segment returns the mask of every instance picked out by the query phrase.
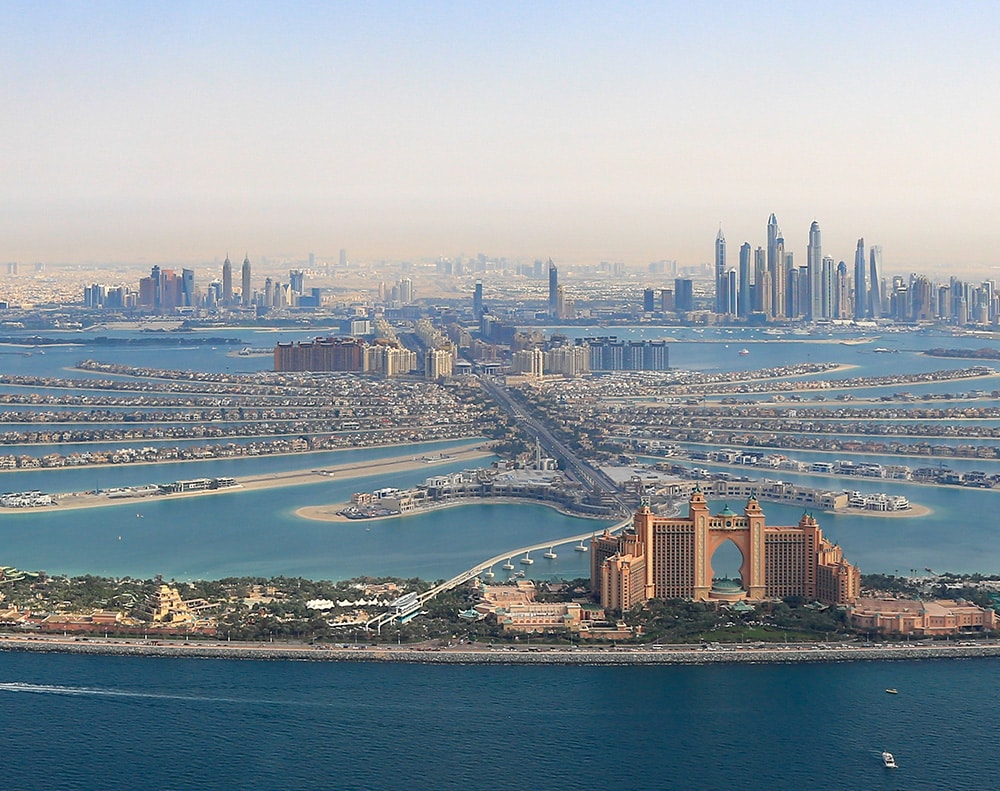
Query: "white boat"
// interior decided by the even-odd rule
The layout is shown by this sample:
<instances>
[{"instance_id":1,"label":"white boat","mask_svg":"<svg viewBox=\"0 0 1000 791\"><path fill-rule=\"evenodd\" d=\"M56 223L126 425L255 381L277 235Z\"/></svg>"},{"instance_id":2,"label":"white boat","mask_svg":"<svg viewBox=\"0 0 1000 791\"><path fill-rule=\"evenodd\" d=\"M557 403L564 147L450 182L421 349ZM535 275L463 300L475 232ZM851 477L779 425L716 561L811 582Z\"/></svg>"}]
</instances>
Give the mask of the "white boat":
<instances>
[{"instance_id":1,"label":"white boat","mask_svg":"<svg viewBox=\"0 0 1000 791\"><path fill-rule=\"evenodd\" d=\"M580 552L585 552L589 551L589 547L587 547L584 543L582 539L579 544L574 547L575 551Z\"/></svg>"},{"instance_id":2,"label":"white boat","mask_svg":"<svg viewBox=\"0 0 1000 791\"><path fill-rule=\"evenodd\" d=\"M553 551L555 547L550 547L548 551L543 554L543 557L547 559L555 559L559 556Z\"/></svg>"},{"instance_id":3,"label":"white boat","mask_svg":"<svg viewBox=\"0 0 1000 791\"><path fill-rule=\"evenodd\" d=\"M501 568L504 570L509 571L513 570L515 568L512 563L512 559L508 559L507 563L503 564Z\"/></svg>"},{"instance_id":4,"label":"white boat","mask_svg":"<svg viewBox=\"0 0 1000 791\"><path fill-rule=\"evenodd\" d=\"M743 348L739 350L738 354L741 356L746 356L750 354L749 350L745 348Z\"/></svg>"},{"instance_id":5,"label":"white boat","mask_svg":"<svg viewBox=\"0 0 1000 791\"><path fill-rule=\"evenodd\" d=\"M888 768L897 768L897 765L895 761L894 757L891 752L885 751L882 754L882 758L884 766Z\"/></svg>"},{"instance_id":6,"label":"white boat","mask_svg":"<svg viewBox=\"0 0 1000 791\"><path fill-rule=\"evenodd\" d=\"M534 561L526 551L526 555L519 560L522 565L530 565L534 563Z\"/></svg>"}]
</instances>

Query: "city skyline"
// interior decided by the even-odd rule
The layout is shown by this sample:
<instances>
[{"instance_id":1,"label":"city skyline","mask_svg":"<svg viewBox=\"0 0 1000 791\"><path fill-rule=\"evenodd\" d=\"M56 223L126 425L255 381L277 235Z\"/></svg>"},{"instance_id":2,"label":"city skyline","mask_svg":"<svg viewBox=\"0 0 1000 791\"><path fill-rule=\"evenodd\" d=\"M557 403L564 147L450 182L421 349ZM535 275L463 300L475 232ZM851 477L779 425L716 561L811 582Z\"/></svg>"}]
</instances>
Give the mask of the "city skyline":
<instances>
[{"instance_id":1,"label":"city skyline","mask_svg":"<svg viewBox=\"0 0 1000 791\"><path fill-rule=\"evenodd\" d=\"M476 254L552 258L559 264L611 260L635 266L666 258L687 266L713 262L708 238L722 223L730 242L760 244L761 215L773 210L781 219L786 248L804 262L810 221L822 223L824 252L845 261L859 236L882 244L885 270L990 271L998 262L995 134L1000 105L978 82L999 64L991 39L1000 11L992 5L881 4L875 8L775 4L694 8L669 3L636 9L518 3L492 8L435 3L341 7L197 6L86 6L47 2L0 8L0 61L8 78L7 112L0 123L3 212L0 216L0 261L197 263L232 239L265 257L334 255L346 247L358 261ZM780 31L781 46L762 46Z\"/></svg>"}]
</instances>

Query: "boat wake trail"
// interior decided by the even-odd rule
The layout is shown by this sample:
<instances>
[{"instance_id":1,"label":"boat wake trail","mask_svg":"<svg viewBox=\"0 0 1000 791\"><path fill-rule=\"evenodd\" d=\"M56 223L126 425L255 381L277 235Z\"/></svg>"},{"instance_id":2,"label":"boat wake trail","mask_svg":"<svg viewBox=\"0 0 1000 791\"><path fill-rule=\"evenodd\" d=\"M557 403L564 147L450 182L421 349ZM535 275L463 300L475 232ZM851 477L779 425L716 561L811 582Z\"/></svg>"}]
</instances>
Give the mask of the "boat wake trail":
<instances>
[{"instance_id":1,"label":"boat wake trail","mask_svg":"<svg viewBox=\"0 0 1000 791\"><path fill-rule=\"evenodd\" d=\"M66 696L87 696L111 698L177 700L241 704L250 703L254 701L224 698L141 692L108 689L27 683L23 682L0 682L0 692L26 693L33 694L48 694Z\"/></svg>"}]
</instances>

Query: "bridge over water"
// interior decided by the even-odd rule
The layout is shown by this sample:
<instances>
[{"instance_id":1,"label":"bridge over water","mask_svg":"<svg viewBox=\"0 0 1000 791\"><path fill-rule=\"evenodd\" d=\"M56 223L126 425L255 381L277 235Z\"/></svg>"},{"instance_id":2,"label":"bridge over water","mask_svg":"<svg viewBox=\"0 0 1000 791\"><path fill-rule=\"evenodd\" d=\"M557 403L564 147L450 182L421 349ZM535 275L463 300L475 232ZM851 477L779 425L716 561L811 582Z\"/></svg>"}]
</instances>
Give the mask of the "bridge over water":
<instances>
[{"instance_id":1,"label":"bridge over water","mask_svg":"<svg viewBox=\"0 0 1000 791\"><path fill-rule=\"evenodd\" d=\"M495 556L449 579L434 586L421 594L402 611L387 612L368 620L365 625L366 630L375 629L380 631L382 626L397 620L405 620L417 614L426 603L441 593L455 588L486 572L499 563L532 552L586 540L592 536L594 531L522 547ZM612 533L617 532L632 524L633 518L629 516L609 528Z\"/></svg>"}]
</instances>

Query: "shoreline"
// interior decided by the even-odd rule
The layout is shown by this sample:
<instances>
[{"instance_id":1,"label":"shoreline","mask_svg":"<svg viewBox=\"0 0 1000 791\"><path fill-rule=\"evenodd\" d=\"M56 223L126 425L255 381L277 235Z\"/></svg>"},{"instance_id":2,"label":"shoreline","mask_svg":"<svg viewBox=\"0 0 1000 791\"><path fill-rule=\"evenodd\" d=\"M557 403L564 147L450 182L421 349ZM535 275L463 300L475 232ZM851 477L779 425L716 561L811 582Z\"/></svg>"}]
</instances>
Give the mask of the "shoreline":
<instances>
[{"instance_id":1,"label":"shoreline","mask_svg":"<svg viewBox=\"0 0 1000 791\"><path fill-rule=\"evenodd\" d=\"M352 464L335 465L318 470L314 469L264 474L237 479L237 485L215 489L129 497L111 498L104 495L77 492L52 495L61 499L56 505L19 508L0 507L0 514L21 514L48 513L83 509L145 504L153 502L311 484L334 480L343 481L386 473L407 472L448 462L472 461L493 456L491 451L481 450L482 441L447 449L444 457L415 460L412 454Z\"/></svg>"},{"instance_id":2,"label":"shoreline","mask_svg":"<svg viewBox=\"0 0 1000 791\"><path fill-rule=\"evenodd\" d=\"M747 664L784 664L808 662L898 661L940 659L1000 658L1000 644L966 645L919 645L892 643L869 647L856 646L832 647L811 643L796 643L765 648L723 647L705 649L637 646L576 648L565 646L448 648L361 646L255 643L197 643L187 642L151 644L146 643L93 638L80 641L69 638L55 639L7 635L0 637L0 652L27 652L149 657L213 658L230 660L380 662L456 665L569 665L592 666Z\"/></svg>"},{"instance_id":3,"label":"shoreline","mask_svg":"<svg viewBox=\"0 0 1000 791\"><path fill-rule=\"evenodd\" d=\"M537 505L550 508L565 516L603 521L610 521L611 517L607 516L579 513L564 508L552 502L533 498L503 497L469 497L447 501L417 508L406 512L373 517L351 518L340 515L338 511L351 505L351 502L316 506L304 506L294 510L294 515L304 519L332 523L367 523L409 517L460 506L483 504L521 505L526 504Z\"/></svg>"},{"instance_id":4,"label":"shoreline","mask_svg":"<svg viewBox=\"0 0 1000 791\"><path fill-rule=\"evenodd\" d=\"M881 518L905 518L922 517L934 513L933 509L926 506L911 503L909 508L904 510L890 511L875 511L859 508L853 508L849 507L840 509L830 509L823 512L829 514Z\"/></svg>"},{"instance_id":5,"label":"shoreline","mask_svg":"<svg viewBox=\"0 0 1000 791\"><path fill-rule=\"evenodd\" d=\"M64 470L89 469L99 470L108 468L119 469L125 467L134 467L213 462L218 461L236 461L275 457L298 456L389 448L411 447L417 445L454 442L464 443L455 447L465 447L472 444L482 445L489 441L485 436L477 437L460 437L437 439L417 440L413 442L395 442L371 445L338 447L301 451L286 451L256 455L223 456L203 458L167 459L162 460L129 462L124 464L106 463L92 463L58 467L26 467L0 470L0 475L7 473L27 473L56 472ZM58 443L69 445L88 445L92 444L121 445L112 440L95 443L83 441L72 443ZM300 436L300 434L283 434L276 437ZM155 442L166 442L172 440L151 440ZM141 444L143 440L136 440L135 444ZM198 441L192 438L184 441Z\"/></svg>"}]
</instances>

